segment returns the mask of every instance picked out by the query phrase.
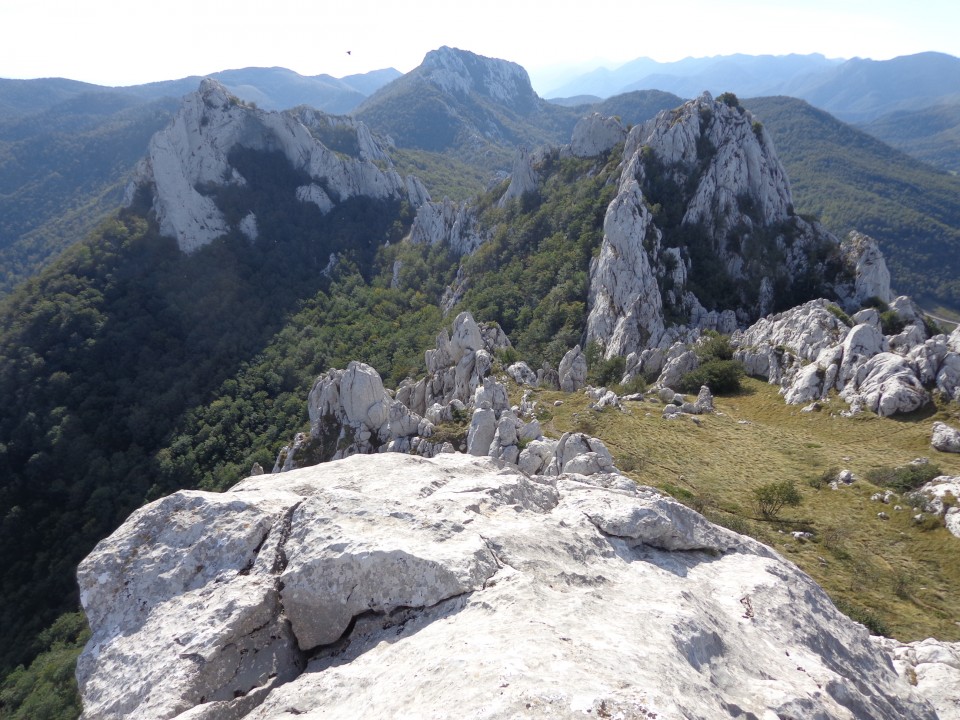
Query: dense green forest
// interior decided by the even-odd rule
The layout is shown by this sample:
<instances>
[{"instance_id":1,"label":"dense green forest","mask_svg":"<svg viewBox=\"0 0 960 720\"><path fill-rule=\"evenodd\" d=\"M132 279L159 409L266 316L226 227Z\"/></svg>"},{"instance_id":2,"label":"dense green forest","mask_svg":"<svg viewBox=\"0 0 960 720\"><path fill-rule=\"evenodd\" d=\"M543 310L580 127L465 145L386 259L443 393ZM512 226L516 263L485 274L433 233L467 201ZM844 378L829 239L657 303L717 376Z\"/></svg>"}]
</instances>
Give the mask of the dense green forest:
<instances>
[{"instance_id":1,"label":"dense green forest","mask_svg":"<svg viewBox=\"0 0 960 720\"><path fill-rule=\"evenodd\" d=\"M960 179L921 163L798 99L780 97L745 100L744 105L762 121L774 140L780 158L790 177L797 213L817 215L827 228L842 237L854 228L878 239L890 271L895 292L908 294L930 308L941 306L960 313Z\"/></svg>"},{"instance_id":2,"label":"dense green forest","mask_svg":"<svg viewBox=\"0 0 960 720\"><path fill-rule=\"evenodd\" d=\"M18 283L36 272L72 243L85 236L121 203L127 175L144 153L151 136L168 123L178 102L169 99L146 103L139 99L115 93L86 93L60 103L37 114L0 121L0 296L8 292Z\"/></svg>"},{"instance_id":3,"label":"dense green forest","mask_svg":"<svg viewBox=\"0 0 960 720\"><path fill-rule=\"evenodd\" d=\"M960 104L955 103L934 106L912 111L899 111L885 115L871 122L860 126L865 131L893 147L934 166L955 174L960 173Z\"/></svg>"}]
</instances>

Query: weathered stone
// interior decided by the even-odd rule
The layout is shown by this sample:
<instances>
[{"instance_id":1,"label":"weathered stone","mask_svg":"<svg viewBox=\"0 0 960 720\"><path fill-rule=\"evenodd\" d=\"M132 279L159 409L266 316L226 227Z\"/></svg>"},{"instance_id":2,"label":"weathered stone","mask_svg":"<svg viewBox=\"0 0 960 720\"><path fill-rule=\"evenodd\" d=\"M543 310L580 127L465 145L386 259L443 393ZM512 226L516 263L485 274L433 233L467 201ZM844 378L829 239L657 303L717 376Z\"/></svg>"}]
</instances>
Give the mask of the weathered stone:
<instances>
[{"instance_id":1,"label":"weathered stone","mask_svg":"<svg viewBox=\"0 0 960 720\"><path fill-rule=\"evenodd\" d=\"M574 128L570 145L570 151L574 156L583 158L596 156L609 151L625 140L627 134L626 130L618 119L603 116L595 112L580 119Z\"/></svg>"},{"instance_id":2,"label":"weathered stone","mask_svg":"<svg viewBox=\"0 0 960 720\"><path fill-rule=\"evenodd\" d=\"M574 392L582 388L586 384L587 366L586 358L578 344L577 346L566 353L560 363L559 372L560 389L566 392Z\"/></svg>"},{"instance_id":3,"label":"weathered stone","mask_svg":"<svg viewBox=\"0 0 960 720\"><path fill-rule=\"evenodd\" d=\"M871 298L876 298L885 303L891 303L894 298L890 288L890 275L883 257L875 240L868 236L852 230L840 245L844 262L855 277L855 300L858 305Z\"/></svg>"},{"instance_id":4,"label":"weathered stone","mask_svg":"<svg viewBox=\"0 0 960 720\"><path fill-rule=\"evenodd\" d=\"M941 422L934 422L933 427L931 445L937 450L943 452L956 453L960 453L960 431L949 426Z\"/></svg>"},{"instance_id":5,"label":"weathered stone","mask_svg":"<svg viewBox=\"0 0 960 720\"><path fill-rule=\"evenodd\" d=\"M488 454L497 429L495 412L489 408L478 407L474 410L467 438L467 453L476 456L484 456Z\"/></svg>"},{"instance_id":6,"label":"weathered stone","mask_svg":"<svg viewBox=\"0 0 960 720\"><path fill-rule=\"evenodd\" d=\"M245 480L226 494L183 493L143 508L81 566L81 581L94 635L77 666L88 720L122 717L275 720L294 714L331 718L436 716L439 708L454 708L457 716L560 718L591 716L726 717L734 706L740 715L934 720L935 713L890 663L895 651L870 640L867 630L843 616L809 577L754 540L724 530L671 499L615 475L567 475L534 481L489 459L445 454L431 460L406 455L373 455ZM954 650L915 650L917 680L927 678L925 668L954 669ZM298 648L310 648L312 659L304 670ZM643 638L639 656L623 638ZM121 629L111 618L139 619ZM730 678L717 683L718 662ZM947 698L956 684L934 690ZM249 664L231 676L236 660ZM404 668L400 676L383 668Z\"/></svg>"},{"instance_id":7,"label":"weathered stone","mask_svg":"<svg viewBox=\"0 0 960 720\"><path fill-rule=\"evenodd\" d=\"M521 361L513 364L506 368L507 373L517 384L533 386L537 386L537 375L526 363Z\"/></svg>"},{"instance_id":8,"label":"weathered stone","mask_svg":"<svg viewBox=\"0 0 960 720\"><path fill-rule=\"evenodd\" d=\"M132 202L138 186L153 190L153 209L163 235L175 238L183 252L192 252L231 230L231 225L210 196L197 190L206 186L243 186L247 180L229 163L229 151L238 146L254 150L276 150L283 153L296 170L304 172L315 182L297 189L296 197L304 202L314 202L324 213L333 208L332 194L339 202L359 195L382 200L407 200L415 208L430 198L419 179L401 177L361 122L345 118L334 120L323 113L305 108L281 113L262 111L235 100L218 81L207 78L201 82L198 91L186 96L169 126L152 137L146 158L139 164L127 192L127 202ZM335 122L366 141L359 157L347 157L322 145L310 128ZM247 214L239 222L236 228L248 236L256 234L256 219ZM373 160L387 165L382 170Z\"/></svg>"}]
</instances>

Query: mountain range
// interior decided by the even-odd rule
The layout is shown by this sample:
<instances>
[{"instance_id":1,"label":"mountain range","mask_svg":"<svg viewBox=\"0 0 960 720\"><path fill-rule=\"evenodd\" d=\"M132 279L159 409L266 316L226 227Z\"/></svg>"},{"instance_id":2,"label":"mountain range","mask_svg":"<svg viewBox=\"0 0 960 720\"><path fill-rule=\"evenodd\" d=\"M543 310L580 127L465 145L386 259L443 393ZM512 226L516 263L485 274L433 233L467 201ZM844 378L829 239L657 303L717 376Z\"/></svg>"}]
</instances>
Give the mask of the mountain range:
<instances>
[{"instance_id":1,"label":"mountain range","mask_svg":"<svg viewBox=\"0 0 960 720\"><path fill-rule=\"evenodd\" d=\"M77 611L76 565L143 503L183 489L221 490L264 468L291 469L358 452L395 451L423 457L458 449L521 464L530 475L616 470L677 496L719 522L789 553L851 615L879 634L954 640L957 579L947 524L951 501L903 495L923 511L876 513L872 492L917 490L932 471L960 474L960 456L945 454L919 470L908 461L929 450L929 420L958 423L960 334L947 335L910 300L893 294L906 288L930 307L956 310L958 179L911 159L800 99L698 94L691 102L663 91L637 90L588 104L556 105L539 98L519 65L447 47L430 52L419 69L372 90L349 117L301 106L276 112L209 77L175 103L51 82L32 105L14 91L6 107L33 108L5 121L4 162L51 188L79 149L99 149L92 173L64 185L123 199L123 207L90 206L86 221L101 220L86 237L65 237L0 303L0 494L3 571L0 713L76 717L77 692L66 680L89 633ZM87 702L131 708L159 703L212 718L223 701L243 716L275 684L262 669L236 671L238 687L128 695L147 673L130 663L122 687L107 668L145 625L118 590L118 623L101 621L115 610L90 598L101 576L124 588L123 568L85 574L83 597L97 634L80 672ZM754 493L786 474L798 484L812 512L784 519L754 508ZM198 673L193 630L168 641L190 646L150 676L218 681L220 670ZM284 650L284 678L327 651L327 632L296 626L301 648ZM219 558L186 563L182 591L218 594ZM281 558L297 500L277 510L278 531L249 545ZM673 550L725 554L728 545L685 545L668 518L655 536ZM867 638L823 597L832 637ZM253 560L235 573L243 587L285 571L285 562L263 569ZM249 627L269 644L290 630L271 612ZM690 401L673 390L696 393L702 384L715 388L721 413L711 417L709 391ZM871 681L910 694L908 681L884 670ZM26 159L59 142L66 150L36 169ZM860 650L859 666L888 663L886 649ZM731 621L749 620L754 607L733 595ZM858 484L839 486L837 462L852 466ZM615 539L623 518L593 513ZM928 718L925 702L910 695L911 713ZM151 588L142 607L165 603ZM45 188L33 201L56 206ZM126 550L98 555L109 565Z\"/></svg>"}]
</instances>

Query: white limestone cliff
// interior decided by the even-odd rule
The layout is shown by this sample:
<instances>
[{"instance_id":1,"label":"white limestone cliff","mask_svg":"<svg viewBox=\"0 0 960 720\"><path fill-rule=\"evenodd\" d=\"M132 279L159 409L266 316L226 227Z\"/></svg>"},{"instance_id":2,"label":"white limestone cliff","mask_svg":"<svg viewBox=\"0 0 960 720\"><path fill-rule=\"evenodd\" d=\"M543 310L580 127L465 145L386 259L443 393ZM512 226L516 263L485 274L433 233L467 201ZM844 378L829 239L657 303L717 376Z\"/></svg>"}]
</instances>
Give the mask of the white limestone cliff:
<instances>
[{"instance_id":1,"label":"white limestone cliff","mask_svg":"<svg viewBox=\"0 0 960 720\"><path fill-rule=\"evenodd\" d=\"M626 139L627 131L617 118L603 116L599 113L594 112L578 121L573 131L569 148L571 154L579 158L593 157L609 151Z\"/></svg>"},{"instance_id":2,"label":"white limestone cliff","mask_svg":"<svg viewBox=\"0 0 960 720\"><path fill-rule=\"evenodd\" d=\"M183 251L192 252L230 230L227 220L209 195L209 188L247 182L228 160L229 152L237 146L254 150L280 150L295 169L305 172L316 182L297 191L300 200L314 202L325 212L344 199L361 196L379 199L407 199L415 208L430 198L419 179L401 177L393 168L386 153L362 123L348 119L329 120L323 113L303 108L283 113L262 111L240 102L213 79L204 79L198 91L185 97L171 124L151 138L147 157L139 164L126 197L131 201L139 187L151 191L153 206L162 234L175 238ZM355 158L330 149L319 140L322 127L335 126L355 134L359 156Z\"/></svg>"},{"instance_id":3,"label":"white limestone cliff","mask_svg":"<svg viewBox=\"0 0 960 720\"><path fill-rule=\"evenodd\" d=\"M251 477L223 494L183 491L140 509L81 564L78 578L93 634L77 665L85 720L176 718L180 720L393 717L577 718L586 717L806 717L934 720L937 712L893 665L895 649L871 640L866 629L843 616L811 579L766 546L716 526L683 505L615 475L531 477L491 459L449 454L430 459L405 455L358 456L288 473ZM920 646L912 659L920 677ZM939 703L949 691L933 689Z\"/></svg>"},{"instance_id":4,"label":"white limestone cliff","mask_svg":"<svg viewBox=\"0 0 960 720\"><path fill-rule=\"evenodd\" d=\"M465 96L474 92L516 109L530 109L534 104L536 97L525 69L518 64L504 60L480 56L463 50L445 46L427 53L419 67L427 80L449 94Z\"/></svg>"},{"instance_id":5,"label":"white limestone cliff","mask_svg":"<svg viewBox=\"0 0 960 720\"><path fill-rule=\"evenodd\" d=\"M472 253L485 239L480 231L477 217L466 202L456 203L445 197L442 202L427 202L419 206L410 233L410 241L415 244L433 245L446 243L456 255L464 255Z\"/></svg>"}]
</instances>

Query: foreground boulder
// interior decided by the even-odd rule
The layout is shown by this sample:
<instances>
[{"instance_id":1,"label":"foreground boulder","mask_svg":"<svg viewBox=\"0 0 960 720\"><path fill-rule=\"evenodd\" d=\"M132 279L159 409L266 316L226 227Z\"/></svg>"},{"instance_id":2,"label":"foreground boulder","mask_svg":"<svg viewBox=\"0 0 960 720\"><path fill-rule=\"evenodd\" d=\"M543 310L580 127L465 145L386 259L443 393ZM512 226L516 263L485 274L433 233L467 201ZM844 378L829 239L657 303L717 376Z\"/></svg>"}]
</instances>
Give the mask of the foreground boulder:
<instances>
[{"instance_id":1,"label":"foreground boulder","mask_svg":"<svg viewBox=\"0 0 960 720\"><path fill-rule=\"evenodd\" d=\"M114 718L251 719L392 717L577 718L722 717L936 718L935 712L896 671L889 653L871 642L866 629L843 616L811 579L767 547L710 523L690 509L617 475L532 478L491 459L452 454L429 459L406 455L357 456L291 472L251 477L224 494L182 491L139 510L81 564L77 577L93 633L76 671L87 720Z\"/></svg>"}]
</instances>

